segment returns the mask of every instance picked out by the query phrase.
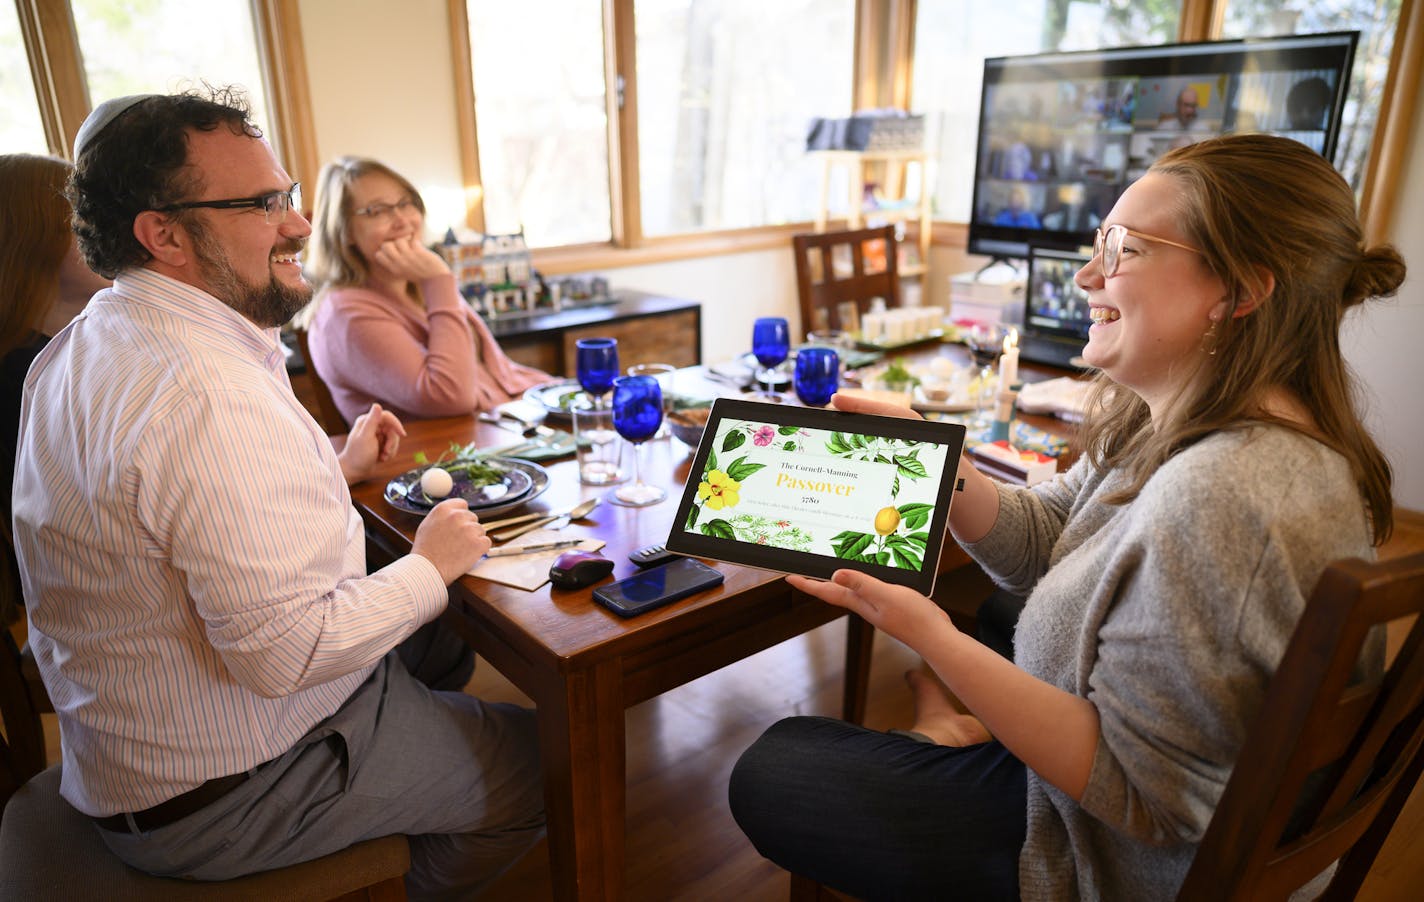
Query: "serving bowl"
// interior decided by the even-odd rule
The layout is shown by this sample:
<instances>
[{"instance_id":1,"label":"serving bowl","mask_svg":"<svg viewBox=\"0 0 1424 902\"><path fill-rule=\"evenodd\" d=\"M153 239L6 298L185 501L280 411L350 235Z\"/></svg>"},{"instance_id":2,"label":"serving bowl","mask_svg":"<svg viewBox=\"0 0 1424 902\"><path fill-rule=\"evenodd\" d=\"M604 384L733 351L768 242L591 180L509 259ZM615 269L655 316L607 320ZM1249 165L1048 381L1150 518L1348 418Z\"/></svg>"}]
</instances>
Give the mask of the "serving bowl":
<instances>
[{"instance_id":1,"label":"serving bowl","mask_svg":"<svg viewBox=\"0 0 1424 902\"><path fill-rule=\"evenodd\" d=\"M674 436L682 442L695 449L700 443L711 410L710 406L689 407L673 411L667 415L668 424Z\"/></svg>"}]
</instances>

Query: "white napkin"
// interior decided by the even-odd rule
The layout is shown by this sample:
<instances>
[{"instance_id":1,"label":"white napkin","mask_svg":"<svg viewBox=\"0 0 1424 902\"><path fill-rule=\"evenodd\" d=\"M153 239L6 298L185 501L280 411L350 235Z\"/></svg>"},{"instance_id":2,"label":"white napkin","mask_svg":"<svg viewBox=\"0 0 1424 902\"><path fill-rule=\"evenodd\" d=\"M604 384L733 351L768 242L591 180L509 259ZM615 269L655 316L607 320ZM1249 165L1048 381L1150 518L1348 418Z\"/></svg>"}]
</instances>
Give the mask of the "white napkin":
<instances>
[{"instance_id":1,"label":"white napkin","mask_svg":"<svg viewBox=\"0 0 1424 902\"><path fill-rule=\"evenodd\" d=\"M561 553L572 551L598 551L606 544L602 539L586 538L578 544L541 552L481 559L468 573L479 578L528 591L537 589L549 581L548 570ZM501 547L509 548L576 538L566 530L538 529L524 535Z\"/></svg>"},{"instance_id":2,"label":"white napkin","mask_svg":"<svg viewBox=\"0 0 1424 902\"><path fill-rule=\"evenodd\" d=\"M1018 409L1031 414L1051 414L1070 421L1080 421L1086 412L1087 398L1091 383L1087 381L1068 377L1062 377L1044 381L1025 384L1020 391L1017 401Z\"/></svg>"}]
</instances>

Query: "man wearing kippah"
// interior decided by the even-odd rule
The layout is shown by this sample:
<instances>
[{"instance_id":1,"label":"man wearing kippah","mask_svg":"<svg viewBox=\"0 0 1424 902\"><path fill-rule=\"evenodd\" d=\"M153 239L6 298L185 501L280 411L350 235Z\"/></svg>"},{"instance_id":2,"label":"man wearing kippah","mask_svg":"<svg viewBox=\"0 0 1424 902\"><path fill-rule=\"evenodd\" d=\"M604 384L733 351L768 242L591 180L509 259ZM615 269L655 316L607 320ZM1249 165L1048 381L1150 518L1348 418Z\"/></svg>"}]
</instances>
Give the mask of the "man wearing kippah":
<instances>
[{"instance_id":1,"label":"man wearing kippah","mask_svg":"<svg viewBox=\"0 0 1424 902\"><path fill-rule=\"evenodd\" d=\"M377 406L357 420L340 456L290 390L277 329L311 298L298 259L311 227L300 211L299 191L232 91L126 97L100 104L78 133L70 195L78 244L91 268L115 279L38 357L25 383L14 497L15 534L36 657L61 723L64 798L93 819L104 841L122 860L151 873L215 881L319 857L365 839L394 834L411 836L411 899L469 899L528 849L544 832L536 724L531 711L434 688L406 654L406 640L444 611L449 585L490 547L476 516L459 499L438 505L420 526L411 554L367 576L363 528L346 489L393 455L403 429Z\"/></svg>"}]
</instances>

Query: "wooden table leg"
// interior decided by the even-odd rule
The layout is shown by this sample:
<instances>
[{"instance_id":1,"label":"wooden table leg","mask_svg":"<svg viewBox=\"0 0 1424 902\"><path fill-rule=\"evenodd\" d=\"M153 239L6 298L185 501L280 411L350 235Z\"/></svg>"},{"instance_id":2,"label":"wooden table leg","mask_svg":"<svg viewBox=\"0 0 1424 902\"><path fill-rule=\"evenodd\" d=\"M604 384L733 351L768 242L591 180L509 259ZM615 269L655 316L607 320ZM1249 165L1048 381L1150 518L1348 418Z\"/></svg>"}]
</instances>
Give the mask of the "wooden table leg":
<instances>
[{"instance_id":1,"label":"wooden table leg","mask_svg":"<svg viewBox=\"0 0 1424 902\"><path fill-rule=\"evenodd\" d=\"M554 899L619 899L623 896L626 789L625 752L625 712L622 704L620 663L616 660L568 673L560 692L550 692L538 700L541 752L544 770L549 849Z\"/></svg>"},{"instance_id":2,"label":"wooden table leg","mask_svg":"<svg viewBox=\"0 0 1424 902\"><path fill-rule=\"evenodd\" d=\"M858 615L851 613L848 618L843 701L843 719L851 723L862 724L866 713L872 650L876 630Z\"/></svg>"}]
</instances>

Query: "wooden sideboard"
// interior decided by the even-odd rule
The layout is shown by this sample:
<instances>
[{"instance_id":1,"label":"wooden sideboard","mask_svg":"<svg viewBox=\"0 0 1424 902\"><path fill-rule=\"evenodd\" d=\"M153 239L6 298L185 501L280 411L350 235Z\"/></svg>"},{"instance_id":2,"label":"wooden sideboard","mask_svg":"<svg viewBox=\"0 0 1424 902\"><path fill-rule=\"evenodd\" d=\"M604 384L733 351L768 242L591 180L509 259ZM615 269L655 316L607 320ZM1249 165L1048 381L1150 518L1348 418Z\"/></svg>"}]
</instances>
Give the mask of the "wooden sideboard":
<instances>
[{"instance_id":1,"label":"wooden sideboard","mask_svg":"<svg viewBox=\"0 0 1424 902\"><path fill-rule=\"evenodd\" d=\"M581 308L518 318L495 318L487 321L501 346L512 359L556 375L574 375L576 340L588 337L610 337L618 339L620 364L624 368L640 364L664 363L679 367L701 364L701 306L699 302L671 298L637 292L618 292L619 299L615 304Z\"/></svg>"}]
</instances>

